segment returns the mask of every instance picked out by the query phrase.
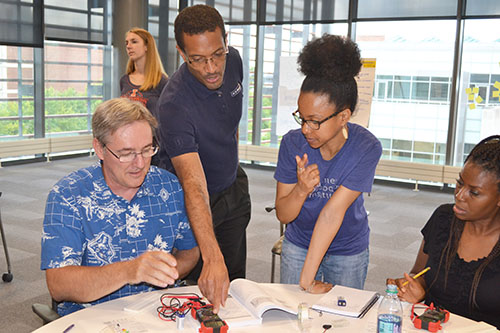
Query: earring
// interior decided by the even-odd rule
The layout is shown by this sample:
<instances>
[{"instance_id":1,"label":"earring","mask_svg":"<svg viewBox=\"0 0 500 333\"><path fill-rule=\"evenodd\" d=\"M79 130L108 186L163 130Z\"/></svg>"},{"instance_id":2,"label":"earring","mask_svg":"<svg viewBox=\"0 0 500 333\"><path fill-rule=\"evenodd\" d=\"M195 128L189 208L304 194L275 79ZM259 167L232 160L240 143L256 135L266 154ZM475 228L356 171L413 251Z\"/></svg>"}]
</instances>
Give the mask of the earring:
<instances>
[{"instance_id":1,"label":"earring","mask_svg":"<svg viewBox=\"0 0 500 333\"><path fill-rule=\"evenodd\" d=\"M348 138L348 132L346 127L344 126L342 129L342 133L345 139L347 140Z\"/></svg>"}]
</instances>

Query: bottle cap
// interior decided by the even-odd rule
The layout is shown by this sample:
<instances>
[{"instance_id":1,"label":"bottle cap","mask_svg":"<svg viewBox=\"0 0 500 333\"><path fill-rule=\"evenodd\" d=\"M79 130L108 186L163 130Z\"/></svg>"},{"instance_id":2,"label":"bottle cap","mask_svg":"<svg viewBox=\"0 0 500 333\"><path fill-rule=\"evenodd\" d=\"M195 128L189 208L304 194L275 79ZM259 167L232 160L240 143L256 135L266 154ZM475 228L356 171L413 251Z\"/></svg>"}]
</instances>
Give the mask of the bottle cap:
<instances>
[{"instance_id":1,"label":"bottle cap","mask_svg":"<svg viewBox=\"0 0 500 333\"><path fill-rule=\"evenodd\" d=\"M398 291L397 286L394 284L388 284L387 287L386 292L389 293L396 293L397 295Z\"/></svg>"}]
</instances>

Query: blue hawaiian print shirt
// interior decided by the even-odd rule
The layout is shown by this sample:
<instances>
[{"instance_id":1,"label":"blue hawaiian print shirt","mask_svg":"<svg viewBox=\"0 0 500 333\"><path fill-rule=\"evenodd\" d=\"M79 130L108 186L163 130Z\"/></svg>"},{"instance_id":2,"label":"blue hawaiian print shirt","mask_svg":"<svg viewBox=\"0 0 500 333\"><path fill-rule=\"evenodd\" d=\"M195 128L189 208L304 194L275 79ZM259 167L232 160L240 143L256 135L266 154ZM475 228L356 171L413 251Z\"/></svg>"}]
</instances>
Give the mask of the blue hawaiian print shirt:
<instances>
[{"instance_id":1,"label":"blue hawaiian print shirt","mask_svg":"<svg viewBox=\"0 0 500 333\"><path fill-rule=\"evenodd\" d=\"M52 189L47 199L42 238L41 265L42 270L73 265L90 266L101 266L112 263L134 259L146 251L155 250L171 252L173 248L180 250L187 250L197 246L186 215L182 188L176 176L165 170L152 166L135 196L130 202L112 192L104 180L101 165L98 164L78 170L61 179ZM153 289L150 285L143 283L135 285L127 285L109 295L88 304L65 302L59 303L58 314L65 315L88 306Z\"/></svg>"}]
</instances>

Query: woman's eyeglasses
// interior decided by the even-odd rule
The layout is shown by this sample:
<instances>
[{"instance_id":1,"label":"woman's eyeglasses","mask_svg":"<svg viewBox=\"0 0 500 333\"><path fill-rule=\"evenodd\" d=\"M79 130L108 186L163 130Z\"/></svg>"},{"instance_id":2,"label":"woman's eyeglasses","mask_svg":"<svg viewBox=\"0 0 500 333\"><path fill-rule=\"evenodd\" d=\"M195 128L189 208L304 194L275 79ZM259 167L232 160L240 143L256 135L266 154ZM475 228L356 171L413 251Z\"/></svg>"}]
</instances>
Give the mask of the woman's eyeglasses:
<instances>
[{"instance_id":1,"label":"woman's eyeglasses","mask_svg":"<svg viewBox=\"0 0 500 333\"><path fill-rule=\"evenodd\" d=\"M299 110L294 111L292 114L295 120L299 125L303 126L303 124L305 124L310 128L314 130L319 130L321 124L334 117L344 110L342 110L336 111L336 112L320 121L314 120L307 120L301 117Z\"/></svg>"}]
</instances>

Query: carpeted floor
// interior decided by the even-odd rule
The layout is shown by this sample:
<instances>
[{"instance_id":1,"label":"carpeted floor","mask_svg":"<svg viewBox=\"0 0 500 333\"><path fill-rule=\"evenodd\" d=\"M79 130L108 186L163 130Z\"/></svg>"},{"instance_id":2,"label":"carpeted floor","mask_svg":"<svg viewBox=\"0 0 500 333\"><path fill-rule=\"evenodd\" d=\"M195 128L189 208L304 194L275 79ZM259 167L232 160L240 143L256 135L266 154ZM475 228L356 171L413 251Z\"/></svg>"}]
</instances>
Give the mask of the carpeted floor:
<instances>
[{"instance_id":1,"label":"carpeted floor","mask_svg":"<svg viewBox=\"0 0 500 333\"><path fill-rule=\"evenodd\" d=\"M13 281L9 283L0 282L0 332L29 332L41 326L42 322L31 310L31 303L50 303L50 298L46 287L44 273L39 270L41 229L47 193L55 182L71 171L88 165L96 161L96 157L79 157L55 161L24 164L0 168L0 191L4 192L0 200L1 214L14 275ZM385 290L385 278L398 276L411 268L421 241L420 230L439 203L452 202L453 198L450 192L432 188L423 189L417 192L412 191L413 185L407 185L377 181L370 197L365 195L367 209L370 213L371 240L370 251L370 264L365 289L381 291ZM245 169L249 176L252 201L252 218L247 231L248 247L247 278L259 282L270 282L271 262L271 254L270 249L279 236L279 224L272 213L265 212L264 207L274 203L275 183L273 179L273 170L247 166ZM2 243L0 250L0 274L7 270ZM276 278L279 282L279 259L278 259Z\"/></svg>"}]
</instances>

